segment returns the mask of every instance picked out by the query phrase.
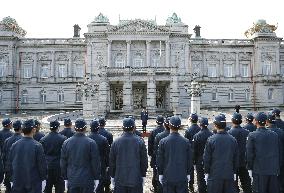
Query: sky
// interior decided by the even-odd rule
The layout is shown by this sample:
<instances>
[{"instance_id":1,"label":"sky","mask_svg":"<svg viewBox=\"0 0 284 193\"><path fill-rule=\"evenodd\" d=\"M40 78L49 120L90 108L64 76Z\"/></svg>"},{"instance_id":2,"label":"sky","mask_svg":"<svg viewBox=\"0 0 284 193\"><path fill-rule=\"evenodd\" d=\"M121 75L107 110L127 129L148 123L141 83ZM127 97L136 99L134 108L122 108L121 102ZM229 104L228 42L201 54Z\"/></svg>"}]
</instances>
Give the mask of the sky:
<instances>
[{"instance_id":1,"label":"sky","mask_svg":"<svg viewBox=\"0 0 284 193\"><path fill-rule=\"evenodd\" d=\"M120 17L120 19L156 19L158 25L165 25L167 19L174 11L181 18L182 22L188 25L188 30L190 34L194 34L193 29L195 25L201 25L201 37L209 39L245 39L244 32L254 24L252 23L259 19L264 19L270 24L278 24L278 28L276 31L277 37L284 37L284 18L283 7L280 0L268 0L270 1L257 0L170 0L80 0L0 0L0 21L4 17L9 16L15 19L21 27L27 31L26 38L69 38L73 37L73 25L78 24L81 28L81 36L87 32L87 25L92 22L97 15L101 12L108 17L112 25L117 25Z\"/></svg>"}]
</instances>

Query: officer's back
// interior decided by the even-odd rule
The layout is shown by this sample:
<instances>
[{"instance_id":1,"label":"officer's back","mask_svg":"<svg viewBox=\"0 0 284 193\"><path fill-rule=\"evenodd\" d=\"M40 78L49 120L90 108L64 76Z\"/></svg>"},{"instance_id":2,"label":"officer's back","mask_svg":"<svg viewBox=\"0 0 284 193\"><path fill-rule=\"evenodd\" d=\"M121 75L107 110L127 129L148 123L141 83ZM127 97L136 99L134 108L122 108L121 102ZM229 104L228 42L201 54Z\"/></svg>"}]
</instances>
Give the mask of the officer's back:
<instances>
[{"instance_id":1,"label":"officer's back","mask_svg":"<svg viewBox=\"0 0 284 193\"><path fill-rule=\"evenodd\" d=\"M157 155L158 153L158 149L159 143L163 138L167 137L170 133L169 120L171 118L166 118L164 121L164 126L165 130L162 132L157 134L155 138L154 145L154 154Z\"/></svg>"},{"instance_id":2,"label":"officer's back","mask_svg":"<svg viewBox=\"0 0 284 193\"><path fill-rule=\"evenodd\" d=\"M113 135L110 133L112 132L110 132L105 129L106 121L104 118L99 118L100 129L99 129L98 133L106 138L107 138L109 145L112 145L113 141Z\"/></svg>"},{"instance_id":3,"label":"officer's back","mask_svg":"<svg viewBox=\"0 0 284 193\"><path fill-rule=\"evenodd\" d=\"M198 115L194 113L192 113L189 117L189 119L188 120L191 125L186 129L184 137L188 139L191 143L193 139L193 137L194 135L200 131L200 128L197 124L198 120Z\"/></svg>"},{"instance_id":4,"label":"officer's back","mask_svg":"<svg viewBox=\"0 0 284 193\"><path fill-rule=\"evenodd\" d=\"M35 140L39 142L45 135L44 133L40 131L41 127L41 123L37 120L35 120L36 130L36 132L33 137L34 137Z\"/></svg>"},{"instance_id":5,"label":"officer's back","mask_svg":"<svg viewBox=\"0 0 284 193\"><path fill-rule=\"evenodd\" d=\"M280 109L276 108L275 107L272 111L272 113L275 117L275 125L278 126L276 127L281 129L284 130L284 122L282 119L281 121L280 114L281 113Z\"/></svg>"},{"instance_id":6,"label":"officer's back","mask_svg":"<svg viewBox=\"0 0 284 193\"><path fill-rule=\"evenodd\" d=\"M245 120L246 118L246 123L243 128L249 131L250 132L252 132L256 130L256 126L252 123L254 119L254 116L250 113L247 114Z\"/></svg>"},{"instance_id":7,"label":"officer's back","mask_svg":"<svg viewBox=\"0 0 284 193\"><path fill-rule=\"evenodd\" d=\"M62 131L58 132L62 135L63 135L68 138L72 137L75 133L72 129L72 123L71 119L67 118L68 119L64 119L64 125L65 127Z\"/></svg>"},{"instance_id":8,"label":"officer's back","mask_svg":"<svg viewBox=\"0 0 284 193\"><path fill-rule=\"evenodd\" d=\"M3 146L6 139L12 136L13 132L11 131L12 125L12 121L8 118L7 118L3 120L2 123L3 128L0 132L0 146L1 146L0 148L3 149Z\"/></svg>"}]
</instances>

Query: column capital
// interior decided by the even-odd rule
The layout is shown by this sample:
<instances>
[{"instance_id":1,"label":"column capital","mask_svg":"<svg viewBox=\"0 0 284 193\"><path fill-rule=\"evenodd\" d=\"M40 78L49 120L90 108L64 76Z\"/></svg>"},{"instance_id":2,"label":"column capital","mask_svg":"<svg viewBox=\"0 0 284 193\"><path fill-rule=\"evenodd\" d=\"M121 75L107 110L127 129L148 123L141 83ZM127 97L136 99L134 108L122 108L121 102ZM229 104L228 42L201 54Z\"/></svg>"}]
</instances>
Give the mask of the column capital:
<instances>
[{"instance_id":1,"label":"column capital","mask_svg":"<svg viewBox=\"0 0 284 193\"><path fill-rule=\"evenodd\" d=\"M146 44L150 44L151 42L151 40L146 40Z\"/></svg>"},{"instance_id":2,"label":"column capital","mask_svg":"<svg viewBox=\"0 0 284 193\"><path fill-rule=\"evenodd\" d=\"M168 41L167 39L165 42L166 45L169 45L170 43L169 39Z\"/></svg>"},{"instance_id":3,"label":"column capital","mask_svg":"<svg viewBox=\"0 0 284 193\"><path fill-rule=\"evenodd\" d=\"M112 40L107 40L107 44L111 44L112 42Z\"/></svg>"},{"instance_id":4,"label":"column capital","mask_svg":"<svg viewBox=\"0 0 284 193\"><path fill-rule=\"evenodd\" d=\"M131 44L131 40L126 40L127 45L128 44Z\"/></svg>"}]
</instances>

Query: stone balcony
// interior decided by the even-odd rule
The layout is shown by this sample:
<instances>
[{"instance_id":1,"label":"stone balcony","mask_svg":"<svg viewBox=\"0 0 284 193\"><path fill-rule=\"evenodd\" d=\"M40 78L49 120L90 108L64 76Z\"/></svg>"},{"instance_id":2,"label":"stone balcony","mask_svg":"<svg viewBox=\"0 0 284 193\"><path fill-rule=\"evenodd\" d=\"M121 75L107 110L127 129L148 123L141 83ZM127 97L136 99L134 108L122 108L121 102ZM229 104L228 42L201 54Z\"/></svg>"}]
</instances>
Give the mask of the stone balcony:
<instances>
[{"instance_id":1,"label":"stone balcony","mask_svg":"<svg viewBox=\"0 0 284 193\"><path fill-rule=\"evenodd\" d=\"M77 44L81 44L85 45L85 39L83 38L68 38L56 39L58 38L50 39L41 39L27 38L29 39L23 38L25 39L20 39L19 44L21 46L28 46L45 45L62 45Z\"/></svg>"},{"instance_id":2,"label":"stone balcony","mask_svg":"<svg viewBox=\"0 0 284 193\"><path fill-rule=\"evenodd\" d=\"M232 46L237 45L242 46L247 45L251 46L254 45L253 41L249 39L207 39L197 38L193 38L190 40L190 44L196 45L200 44L218 46L227 46L225 45Z\"/></svg>"}]
</instances>

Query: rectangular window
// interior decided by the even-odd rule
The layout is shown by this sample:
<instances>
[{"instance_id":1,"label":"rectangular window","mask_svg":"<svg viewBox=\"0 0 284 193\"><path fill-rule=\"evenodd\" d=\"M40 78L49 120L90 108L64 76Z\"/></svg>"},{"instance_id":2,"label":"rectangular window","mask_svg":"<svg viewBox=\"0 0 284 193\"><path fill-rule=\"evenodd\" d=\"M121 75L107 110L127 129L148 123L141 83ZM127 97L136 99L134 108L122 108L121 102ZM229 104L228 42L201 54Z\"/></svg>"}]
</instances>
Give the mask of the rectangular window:
<instances>
[{"instance_id":1,"label":"rectangular window","mask_svg":"<svg viewBox=\"0 0 284 193\"><path fill-rule=\"evenodd\" d=\"M214 90L212 93L212 101L216 101L217 99L217 94Z\"/></svg>"},{"instance_id":2,"label":"rectangular window","mask_svg":"<svg viewBox=\"0 0 284 193\"><path fill-rule=\"evenodd\" d=\"M216 65L208 65L208 77L216 77L217 71L216 69Z\"/></svg>"},{"instance_id":3,"label":"rectangular window","mask_svg":"<svg viewBox=\"0 0 284 193\"><path fill-rule=\"evenodd\" d=\"M154 58L153 61L153 67L160 67L160 59L158 58Z\"/></svg>"},{"instance_id":4,"label":"rectangular window","mask_svg":"<svg viewBox=\"0 0 284 193\"><path fill-rule=\"evenodd\" d=\"M58 102L60 103L64 102L64 96L63 91L62 93L58 93Z\"/></svg>"},{"instance_id":5,"label":"rectangular window","mask_svg":"<svg viewBox=\"0 0 284 193\"><path fill-rule=\"evenodd\" d=\"M4 77L5 75L5 71L6 65L4 63L0 63L0 77Z\"/></svg>"},{"instance_id":6,"label":"rectangular window","mask_svg":"<svg viewBox=\"0 0 284 193\"><path fill-rule=\"evenodd\" d=\"M228 94L228 97L229 101L233 101L234 99L234 95L233 91L230 90Z\"/></svg>"},{"instance_id":7,"label":"rectangular window","mask_svg":"<svg viewBox=\"0 0 284 193\"><path fill-rule=\"evenodd\" d=\"M284 65L281 65L281 75L284 76Z\"/></svg>"},{"instance_id":8,"label":"rectangular window","mask_svg":"<svg viewBox=\"0 0 284 193\"><path fill-rule=\"evenodd\" d=\"M267 61L266 60L263 64L262 74L265 75L271 75L272 67L272 66L271 62Z\"/></svg>"},{"instance_id":9,"label":"rectangular window","mask_svg":"<svg viewBox=\"0 0 284 193\"><path fill-rule=\"evenodd\" d=\"M80 77L80 78L84 77L84 66L82 65L76 65L76 69L75 74L76 77Z\"/></svg>"},{"instance_id":10,"label":"rectangular window","mask_svg":"<svg viewBox=\"0 0 284 193\"><path fill-rule=\"evenodd\" d=\"M227 64L225 65L224 66L224 76L227 77L232 77L232 65Z\"/></svg>"},{"instance_id":11,"label":"rectangular window","mask_svg":"<svg viewBox=\"0 0 284 193\"><path fill-rule=\"evenodd\" d=\"M139 68L143 67L143 60L141 59L134 59L134 67L138 67Z\"/></svg>"},{"instance_id":12,"label":"rectangular window","mask_svg":"<svg viewBox=\"0 0 284 193\"><path fill-rule=\"evenodd\" d=\"M273 98L273 88L269 88L268 91L268 100L272 100Z\"/></svg>"},{"instance_id":13,"label":"rectangular window","mask_svg":"<svg viewBox=\"0 0 284 193\"><path fill-rule=\"evenodd\" d=\"M248 101L249 101L250 96L250 92L248 88L246 91L245 89L245 100Z\"/></svg>"},{"instance_id":14,"label":"rectangular window","mask_svg":"<svg viewBox=\"0 0 284 193\"><path fill-rule=\"evenodd\" d=\"M248 66L249 68L248 64L242 64L241 69L241 73L242 77L248 77L249 75L249 71L248 73L249 69Z\"/></svg>"},{"instance_id":15,"label":"rectangular window","mask_svg":"<svg viewBox=\"0 0 284 193\"><path fill-rule=\"evenodd\" d=\"M62 78L66 77L66 65L61 65L63 64L59 65L58 70L58 75L61 79Z\"/></svg>"},{"instance_id":16,"label":"rectangular window","mask_svg":"<svg viewBox=\"0 0 284 193\"><path fill-rule=\"evenodd\" d=\"M23 70L24 79L25 78L31 78L32 76L32 65L24 65Z\"/></svg>"},{"instance_id":17,"label":"rectangular window","mask_svg":"<svg viewBox=\"0 0 284 193\"><path fill-rule=\"evenodd\" d=\"M49 76L49 66L47 65L42 65L41 68L41 78L48 78Z\"/></svg>"},{"instance_id":18,"label":"rectangular window","mask_svg":"<svg viewBox=\"0 0 284 193\"><path fill-rule=\"evenodd\" d=\"M121 58L117 58L115 62L115 67L120 68L124 68L125 66L125 61Z\"/></svg>"}]
</instances>

